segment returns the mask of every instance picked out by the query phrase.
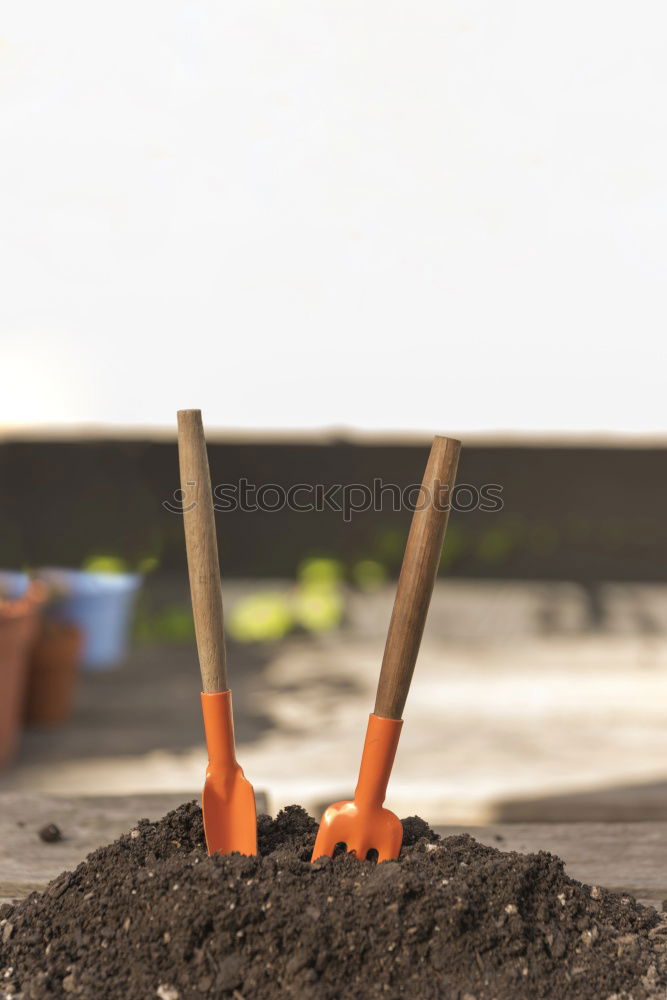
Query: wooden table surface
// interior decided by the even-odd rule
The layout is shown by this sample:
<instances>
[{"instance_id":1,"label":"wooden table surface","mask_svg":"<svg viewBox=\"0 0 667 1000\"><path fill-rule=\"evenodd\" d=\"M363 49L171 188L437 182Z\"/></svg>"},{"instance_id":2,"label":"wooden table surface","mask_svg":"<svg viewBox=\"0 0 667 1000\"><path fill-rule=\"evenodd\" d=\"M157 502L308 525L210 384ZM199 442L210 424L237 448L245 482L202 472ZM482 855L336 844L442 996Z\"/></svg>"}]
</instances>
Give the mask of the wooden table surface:
<instances>
[{"instance_id":1,"label":"wooden table surface","mask_svg":"<svg viewBox=\"0 0 667 1000\"><path fill-rule=\"evenodd\" d=\"M185 795L142 795L119 797L88 797L66 798L7 792L0 795L0 902L23 897L33 890L42 888L61 871L75 867L91 851L127 831L142 817L156 819L189 798ZM563 858L569 875L587 883L630 894L648 904L661 908L662 900L667 898L667 822L640 822L634 823L500 824L483 827L439 827L441 835L468 832L482 842L501 849L525 852L548 850ZM58 843L44 843L39 836L39 830L48 823L56 823L65 837Z\"/></svg>"}]
</instances>

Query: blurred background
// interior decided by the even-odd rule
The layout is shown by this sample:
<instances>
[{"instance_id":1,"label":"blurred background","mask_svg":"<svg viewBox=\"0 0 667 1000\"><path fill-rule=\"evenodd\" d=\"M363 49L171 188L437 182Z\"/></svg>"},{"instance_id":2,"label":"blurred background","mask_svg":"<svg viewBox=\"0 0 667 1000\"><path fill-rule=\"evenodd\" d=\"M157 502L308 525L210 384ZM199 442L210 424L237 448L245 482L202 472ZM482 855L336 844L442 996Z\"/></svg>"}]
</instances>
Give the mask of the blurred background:
<instances>
[{"instance_id":1,"label":"blurred background","mask_svg":"<svg viewBox=\"0 0 667 1000\"><path fill-rule=\"evenodd\" d=\"M632 6L566 2L551 10L524 0L403 4L216 4L212 0L122 1L105 10L77 1L9 0L0 20L0 233L2 394L0 404L0 789L80 795L199 791L205 764L181 516L172 510L179 483L174 421L177 408L202 408L214 484L370 486L375 478L402 488L420 482L433 433L453 434L464 442L458 479L474 496L493 485L503 504L453 512L389 796L400 815L418 812L434 823L667 818L667 561L664 382L667 127L663 110L667 71L661 46L667 15L657 0ZM217 515L239 758L270 811L297 800L313 811L353 790L367 714L371 706L411 511L385 503L365 511L220 511Z\"/></svg>"}]
</instances>

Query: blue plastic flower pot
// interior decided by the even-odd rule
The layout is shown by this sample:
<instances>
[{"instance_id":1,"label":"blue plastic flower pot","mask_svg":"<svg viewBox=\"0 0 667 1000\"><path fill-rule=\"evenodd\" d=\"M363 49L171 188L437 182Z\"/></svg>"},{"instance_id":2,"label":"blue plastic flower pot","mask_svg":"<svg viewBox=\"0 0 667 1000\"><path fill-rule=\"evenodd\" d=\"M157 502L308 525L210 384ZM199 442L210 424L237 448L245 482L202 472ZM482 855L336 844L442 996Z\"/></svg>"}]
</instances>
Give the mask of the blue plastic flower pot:
<instances>
[{"instance_id":1,"label":"blue plastic flower pot","mask_svg":"<svg viewBox=\"0 0 667 1000\"><path fill-rule=\"evenodd\" d=\"M28 590L29 578L26 573L19 571L0 570L0 599L11 600L15 600L24 596Z\"/></svg>"},{"instance_id":2,"label":"blue plastic flower pot","mask_svg":"<svg viewBox=\"0 0 667 1000\"><path fill-rule=\"evenodd\" d=\"M108 669L117 665L126 656L131 618L136 595L143 578L138 574L108 574L77 570L46 568L39 571L38 575L50 588L53 599L47 609L47 617L76 625L83 631L83 645L80 664L85 668L93 670Z\"/></svg>"}]
</instances>

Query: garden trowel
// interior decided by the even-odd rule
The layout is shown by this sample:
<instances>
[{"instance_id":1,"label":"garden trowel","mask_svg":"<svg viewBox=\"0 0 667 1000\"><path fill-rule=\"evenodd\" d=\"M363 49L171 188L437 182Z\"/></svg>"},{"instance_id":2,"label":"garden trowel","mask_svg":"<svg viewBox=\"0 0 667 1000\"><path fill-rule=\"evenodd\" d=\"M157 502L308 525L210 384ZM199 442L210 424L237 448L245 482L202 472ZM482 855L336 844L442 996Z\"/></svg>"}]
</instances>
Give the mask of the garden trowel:
<instances>
[{"instance_id":1,"label":"garden trowel","mask_svg":"<svg viewBox=\"0 0 667 1000\"><path fill-rule=\"evenodd\" d=\"M228 688L223 623L222 594L210 476L201 413L198 409L178 411L178 444L184 525L191 595L197 645L203 689L201 699L207 748L209 758L202 800L203 822L209 854L237 852L246 855L257 854L256 809L253 788L245 778L235 755L231 692Z\"/></svg>"}]
</instances>

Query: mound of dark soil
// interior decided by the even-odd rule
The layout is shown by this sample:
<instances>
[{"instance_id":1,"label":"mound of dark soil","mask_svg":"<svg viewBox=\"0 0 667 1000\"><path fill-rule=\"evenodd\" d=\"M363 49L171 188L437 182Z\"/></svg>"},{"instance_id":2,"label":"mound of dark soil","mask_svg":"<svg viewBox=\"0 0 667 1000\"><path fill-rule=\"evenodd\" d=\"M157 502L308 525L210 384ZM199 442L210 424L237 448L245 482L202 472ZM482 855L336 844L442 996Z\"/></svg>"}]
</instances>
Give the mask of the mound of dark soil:
<instances>
[{"instance_id":1,"label":"mound of dark soil","mask_svg":"<svg viewBox=\"0 0 667 1000\"><path fill-rule=\"evenodd\" d=\"M576 882L564 874L563 863L551 854L521 855L484 847L466 835L441 840L419 819L404 820L405 842L400 862L377 865L344 854L309 864L317 824L298 806L259 820L260 857L206 857L199 806L191 802L154 823L142 821L134 831L94 853L72 873L64 873L44 891L0 912L0 996L36 999L84 996L88 1000L196 1000L200 998L338 1000L353 998L480 1000L638 1000L667 996L667 924L658 913L622 896Z\"/></svg>"}]
</instances>

